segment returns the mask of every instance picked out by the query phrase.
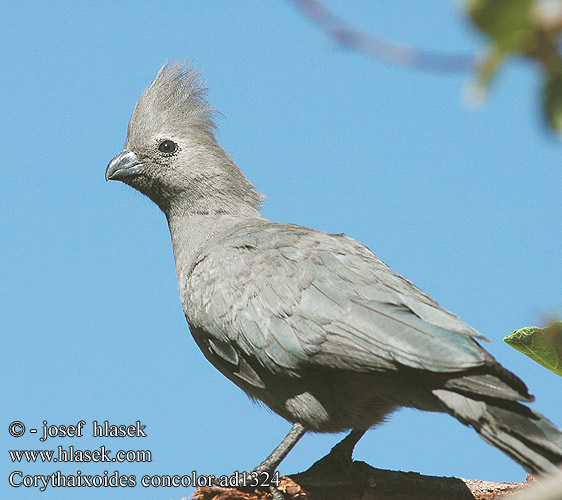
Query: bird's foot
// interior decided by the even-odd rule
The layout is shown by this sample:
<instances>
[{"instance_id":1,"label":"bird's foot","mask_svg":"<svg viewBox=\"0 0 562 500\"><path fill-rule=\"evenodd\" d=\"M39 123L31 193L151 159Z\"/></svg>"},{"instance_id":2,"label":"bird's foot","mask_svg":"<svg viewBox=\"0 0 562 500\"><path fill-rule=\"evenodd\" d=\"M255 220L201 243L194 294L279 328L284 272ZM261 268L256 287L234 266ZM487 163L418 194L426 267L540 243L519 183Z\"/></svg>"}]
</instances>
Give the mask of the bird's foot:
<instances>
[{"instance_id":1,"label":"bird's foot","mask_svg":"<svg viewBox=\"0 0 562 500\"><path fill-rule=\"evenodd\" d=\"M279 479L279 473L270 467L261 464L250 471L248 475L252 487L259 488L267 488L272 496L273 500L285 500L284 494L278 488L280 482Z\"/></svg>"},{"instance_id":2,"label":"bird's foot","mask_svg":"<svg viewBox=\"0 0 562 500\"><path fill-rule=\"evenodd\" d=\"M339 477L343 476L349 478L351 483L354 475L353 461L350 454L342 453L341 451L332 449L327 455L317 461L306 471L302 474L314 473L318 473L322 472L322 475L336 475Z\"/></svg>"},{"instance_id":3,"label":"bird's foot","mask_svg":"<svg viewBox=\"0 0 562 500\"><path fill-rule=\"evenodd\" d=\"M216 478L211 482L211 486L215 488L219 488L228 490L233 489L248 495L252 497L261 498L265 492L269 492L274 500L285 500L285 497L278 487L280 483L278 472L258 467L246 472L237 472L229 477L237 479L235 481L226 483Z\"/></svg>"},{"instance_id":4,"label":"bird's foot","mask_svg":"<svg viewBox=\"0 0 562 500\"><path fill-rule=\"evenodd\" d=\"M365 431L363 430L353 430L349 435L331 449L328 454L316 462L306 471L298 475L311 477L326 478L337 478L337 483L341 485L342 479L351 485L358 486L361 482L354 466L352 456L354 447Z\"/></svg>"}]
</instances>

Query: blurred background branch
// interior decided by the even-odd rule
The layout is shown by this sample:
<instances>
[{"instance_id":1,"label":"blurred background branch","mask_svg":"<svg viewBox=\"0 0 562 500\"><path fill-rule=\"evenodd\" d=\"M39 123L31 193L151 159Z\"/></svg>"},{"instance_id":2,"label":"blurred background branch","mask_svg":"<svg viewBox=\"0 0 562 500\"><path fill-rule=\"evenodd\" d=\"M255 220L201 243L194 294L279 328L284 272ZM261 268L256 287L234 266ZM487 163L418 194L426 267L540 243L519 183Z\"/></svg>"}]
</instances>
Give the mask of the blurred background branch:
<instances>
[{"instance_id":1,"label":"blurred background branch","mask_svg":"<svg viewBox=\"0 0 562 500\"><path fill-rule=\"evenodd\" d=\"M474 71L475 82L469 94L479 102L483 99L493 78L502 64L513 56L529 59L538 64L542 71L542 97L543 115L549 128L562 135L562 68L561 45L562 23L562 0L465 0L464 4L467 17L475 28L488 39L488 44L483 57L467 54L447 54L421 50L407 45L388 40L377 35L363 31L337 15L319 0L291 0L304 15L318 26L341 47L360 52L368 56L393 65L437 72L453 73Z\"/></svg>"},{"instance_id":2,"label":"blurred background branch","mask_svg":"<svg viewBox=\"0 0 562 500\"><path fill-rule=\"evenodd\" d=\"M443 54L420 50L410 46L385 39L374 34L365 32L338 16L319 0L291 0L310 20L316 24L339 45L348 49L361 52L368 56L393 65L414 68L428 71L451 72L466 72L475 66L476 60L474 55L466 54Z\"/></svg>"}]
</instances>

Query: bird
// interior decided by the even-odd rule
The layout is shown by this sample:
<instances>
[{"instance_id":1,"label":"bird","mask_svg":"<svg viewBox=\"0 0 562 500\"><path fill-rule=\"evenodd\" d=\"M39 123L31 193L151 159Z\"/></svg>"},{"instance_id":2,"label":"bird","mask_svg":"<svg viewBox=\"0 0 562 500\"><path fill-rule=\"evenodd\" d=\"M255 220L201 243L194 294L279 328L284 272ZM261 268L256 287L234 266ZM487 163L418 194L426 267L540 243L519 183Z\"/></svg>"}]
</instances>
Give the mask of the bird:
<instances>
[{"instance_id":1,"label":"bird","mask_svg":"<svg viewBox=\"0 0 562 500\"><path fill-rule=\"evenodd\" d=\"M499 364L480 344L487 339L379 259L368 247L342 234L331 234L302 226L271 221L262 216L263 197L216 140L216 110L207 102L207 87L197 69L183 61L168 61L139 99L130 118L125 148L110 161L105 172L106 180L119 180L150 198L164 212L170 231L181 303L192 337L208 361L252 399L259 401L293 425L278 447L253 470L272 473L305 433L350 432L331 452L351 460L354 446L364 434L402 406L448 414L473 429L488 443L498 448L533 474L553 470L562 460L562 430L525 404L534 400L523 381Z\"/></svg>"}]
</instances>

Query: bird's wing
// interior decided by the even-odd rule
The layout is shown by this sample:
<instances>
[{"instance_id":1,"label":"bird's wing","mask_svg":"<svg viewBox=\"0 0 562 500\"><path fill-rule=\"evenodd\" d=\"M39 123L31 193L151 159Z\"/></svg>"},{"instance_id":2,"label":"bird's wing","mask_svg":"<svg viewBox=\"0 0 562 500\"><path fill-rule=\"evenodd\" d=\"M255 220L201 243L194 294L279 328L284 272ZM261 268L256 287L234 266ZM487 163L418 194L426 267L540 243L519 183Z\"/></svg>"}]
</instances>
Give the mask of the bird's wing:
<instances>
[{"instance_id":1,"label":"bird's wing","mask_svg":"<svg viewBox=\"0 0 562 500\"><path fill-rule=\"evenodd\" d=\"M474 337L484 338L404 278L396 274L363 245L342 235L333 235L298 226L260 221L237 226L230 234L207 245L193 266L189 278L186 315L191 326L204 334L215 354L230 363L238 363L238 352L272 372L298 375L307 367L313 366L366 372L396 370L399 365L435 372L459 372L489 363L493 358L474 341Z\"/></svg>"}]
</instances>

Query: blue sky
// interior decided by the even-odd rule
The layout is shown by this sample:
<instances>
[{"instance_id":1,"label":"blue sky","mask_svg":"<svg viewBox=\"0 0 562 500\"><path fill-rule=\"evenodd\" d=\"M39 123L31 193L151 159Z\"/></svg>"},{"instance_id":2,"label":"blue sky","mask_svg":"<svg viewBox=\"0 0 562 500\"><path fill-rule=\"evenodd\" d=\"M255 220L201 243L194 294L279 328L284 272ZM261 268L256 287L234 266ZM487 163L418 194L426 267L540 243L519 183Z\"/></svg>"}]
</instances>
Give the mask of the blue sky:
<instances>
[{"instance_id":1,"label":"blue sky","mask_svg":"<svg viewBox=\"0 0 562 500\"><path fill-rule=\"evenodd\" d=\"M137 98L167 59L189 59L206 75L211 103L220 111L218 139L257 188L268 196L263 212L268 218L347 234L366 244L383 260L494 341L488 348L502 363L524 379L538 399L533 407L562 427L562 380L505 345L500 339L516 328L543 323L548 315L562 315L561 143L542 127L539 105L540 74L531 64L514 61L500 73L483 108L475 113L463 105L461 95L471 80L470 75L442 75L394 67L336 47L287 1L35 2L4 3L0 11L3 166L0 190L2 361L2 499L38 498L37 489L8 487L7 471L21 470L24 474L77 473L162 474L225 474L254 467L280 442L290 424L251 402L204 359L189 334L178 297L171 245L165 218L150 201L122 184L104 182L105 165L124 145L127 123ZM403 410L364 437L355 455L376 467L502 481L523 481L525 471L449 416ZM437 2L428 10L423 2L332 2L327 3L342 16L379 35L429 50L472 53L483 50L484 42L471 28L453 2ZM69 447L152 450L152 463L109 464L14 464L6 450ZM180 499L192 490L143 488L47 488L41 499ZM306 436L280 467L281 474L302 471L327 452L340 436ZM83 438L53 438L42 444L30 433L15 439L6 430L15 419L41 431L42 425L87 423ZM146 425L147 437L102 439L90 437L92 420Z\"/></svg>"}]
</instances>

